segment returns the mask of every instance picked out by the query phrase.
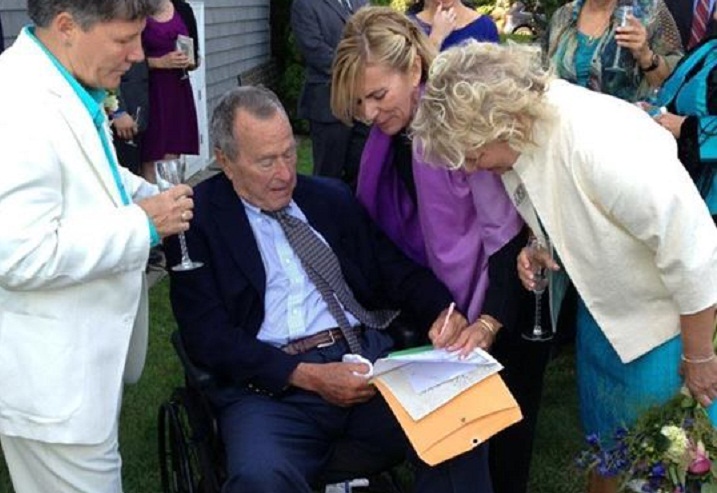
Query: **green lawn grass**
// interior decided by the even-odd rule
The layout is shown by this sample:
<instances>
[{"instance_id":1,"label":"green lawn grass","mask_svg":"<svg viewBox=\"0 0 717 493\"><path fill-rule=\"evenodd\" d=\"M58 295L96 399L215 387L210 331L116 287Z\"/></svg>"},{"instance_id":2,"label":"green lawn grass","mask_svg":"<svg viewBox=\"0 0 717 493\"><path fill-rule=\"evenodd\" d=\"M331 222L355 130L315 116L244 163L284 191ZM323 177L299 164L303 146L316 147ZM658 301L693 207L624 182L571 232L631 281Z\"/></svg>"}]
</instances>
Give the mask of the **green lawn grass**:
<instances>
[{"instance_id":1,"label":"green lawn grass","mask_svg":"<svg viewBox=\"0 0 717 493\"><path fill-rule=\"evenodd\" d=\"M173 388L182 383L182 371L168 339L175 327L168 299L168 282L165 278L150 290L150 335L147 361L143 376L139 383L126 388L120 426L120 445L123 458L123 480L125 493L154 493L160 491L157 440L156 418L159 405L169 397ZM584 490L584 483L580 474L573 466L573 458L582 444L577 417L577 400L575 386L574 360L571 350L565 350L555 357L548 368L542 408L540 414L530 486L530 493L577 493ZM305 173L310 171L310 145L307 138L299 138L299 171ZM4 462L0 460L0 493L12 493Z\"/></svg>"}]
</instances>

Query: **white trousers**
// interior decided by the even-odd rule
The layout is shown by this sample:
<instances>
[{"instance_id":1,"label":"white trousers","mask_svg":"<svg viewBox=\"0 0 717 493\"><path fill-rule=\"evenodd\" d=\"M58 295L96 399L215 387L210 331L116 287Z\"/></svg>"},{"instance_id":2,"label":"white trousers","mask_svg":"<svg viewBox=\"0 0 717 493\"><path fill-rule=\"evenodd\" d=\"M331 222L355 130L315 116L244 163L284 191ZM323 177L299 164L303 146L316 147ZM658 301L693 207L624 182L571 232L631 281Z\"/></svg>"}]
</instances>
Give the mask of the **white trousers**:
<instances>
[{"instance_id":1,"label":"white trousers","mask_svg":"<svg viewBox=\"0 0 717 493\"><path fill-rule=\"evenodd\" d=\"M54 444L10 436L0 435L0 442L9 470L15 493L122 493L121 474L121 459L118 448L117 427L115 427L108 439L98 445L76 445Z\"/></svg>"}]
</instances>

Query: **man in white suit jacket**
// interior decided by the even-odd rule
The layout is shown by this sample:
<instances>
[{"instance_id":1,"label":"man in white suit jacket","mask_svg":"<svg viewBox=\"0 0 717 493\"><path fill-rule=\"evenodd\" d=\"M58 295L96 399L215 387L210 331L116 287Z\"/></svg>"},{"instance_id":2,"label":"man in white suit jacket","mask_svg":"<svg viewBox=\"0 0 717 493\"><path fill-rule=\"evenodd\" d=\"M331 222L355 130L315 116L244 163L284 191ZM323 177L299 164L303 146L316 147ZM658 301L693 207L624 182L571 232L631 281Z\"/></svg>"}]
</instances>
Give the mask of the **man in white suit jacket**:
<instances>
[{"instance_id":1,"label":"man in white suit jacket","mask_svg":"<svg viewBox=\"0 0 717 493\"><path fill-rule=\"evenodd\" d=\"M117 425L123 382L138 379L144 362L147 334L147 310L144 271L150 247L162 238L188 229L192 214L191 188L181 185L163 193L117 165L103 105L104 89L117 87L125 70L144 57L139 39L147 16L154 13L160 0L28 0L28 13L35 26L26 27L13 45L0 56L0 364L0 439L16 492L121 492L120 459L117 444Z\"/></svg>"}]
</instances>

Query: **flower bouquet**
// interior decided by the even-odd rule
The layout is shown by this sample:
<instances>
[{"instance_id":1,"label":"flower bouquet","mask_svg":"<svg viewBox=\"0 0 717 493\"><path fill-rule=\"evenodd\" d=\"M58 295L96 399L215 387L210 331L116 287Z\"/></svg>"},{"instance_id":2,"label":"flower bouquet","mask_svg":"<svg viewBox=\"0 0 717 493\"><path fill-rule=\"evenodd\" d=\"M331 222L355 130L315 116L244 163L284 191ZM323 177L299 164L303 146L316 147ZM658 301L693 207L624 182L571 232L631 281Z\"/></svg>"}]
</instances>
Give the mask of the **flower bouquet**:
<instances>
[{"instance_id":1,"label":"flower bouquet","mask_svg":"<svg viewBox=\"0 0 717 493\"><path fill-rule=\"evenodd\" d=\"M603 446L599 436L589 434L586 438L588 447L578 455L577 464L580 469L587 471L594 470L602 476L619 478L620 490L650 493L717 493L717 430L712 425L704 408L684 390L665 404L651 408L642 414L631 428L621 428L615 431L613 444L609 447Z\"/></svg>"}]
</instances>

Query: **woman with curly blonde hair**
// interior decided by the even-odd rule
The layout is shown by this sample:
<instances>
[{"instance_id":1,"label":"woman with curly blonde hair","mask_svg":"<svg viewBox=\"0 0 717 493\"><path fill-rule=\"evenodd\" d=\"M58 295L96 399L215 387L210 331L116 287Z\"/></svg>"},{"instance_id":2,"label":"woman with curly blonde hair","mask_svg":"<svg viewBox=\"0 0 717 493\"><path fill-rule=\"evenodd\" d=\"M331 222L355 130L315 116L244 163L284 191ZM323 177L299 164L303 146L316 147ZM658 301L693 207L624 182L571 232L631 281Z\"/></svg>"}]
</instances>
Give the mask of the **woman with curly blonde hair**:
<instances>
[{"instance_id":1,"label":"woman with curly blonde hair","mask_svg":"<svg viewBox=\"0 0 717 493\"><path fill-rule=\"evenodd\" d=\"M435 49L419 26L406 17L388 8L363 8L348 21L334 59L332 89L332 109L337 116L348 124L354 119L362 119L373 125L362 156L356 195L375 222L412 259L430 268L452 293L458 309L467 319L468 327L458 334L428 334L435 346L467 351L476 346L491 350L505 367L504 378L523 410L524 421L502 432L490 441L491 476L496 493L524 493L527 485L534 430L542 385L542 378L551 344L527 342L520 336L532 328L532 297L522 289L514 268L514 259L527 239L524 226L497 177L489 173L470 174L428 166L419 153L413 153L407 129L413 118Z\"/></svg>"},{"instance_id":2,"label":"woman with curly blonde hair","mask_svg":"<svg viewBox=\"0 0 717 493\"><path fill-rule=\"evenodd\" d=\"M638 106L555 79L541 64L541 55L534 48L516 45L500 46L472 43L443 52L434 62L412 128L417 144L436 162L473 172L488 170L501 176L506 190L525 220L544 244L549 237L555 257L532 254L525 248L518 257L518 273L526 289L534 289L536 269L549 268L551 289L564 271L579 293L576 347L581 418L586 432L599 434L605 444L619 426L630 425L646 407L668 401L681 387L680 365L688 388L717 423L717 357L712 346L717 302L717 232L700 196L678 158L675 141ZM615 482L594 474L589 491L617 491ZM637 134L645 144L634 141Z\"/></svg>"}]
</instances>

